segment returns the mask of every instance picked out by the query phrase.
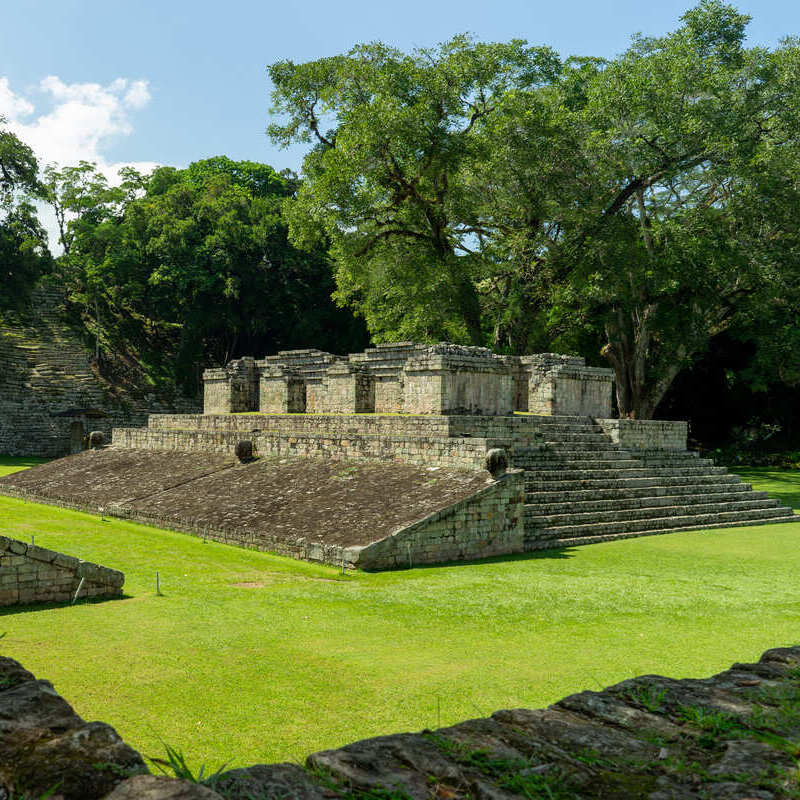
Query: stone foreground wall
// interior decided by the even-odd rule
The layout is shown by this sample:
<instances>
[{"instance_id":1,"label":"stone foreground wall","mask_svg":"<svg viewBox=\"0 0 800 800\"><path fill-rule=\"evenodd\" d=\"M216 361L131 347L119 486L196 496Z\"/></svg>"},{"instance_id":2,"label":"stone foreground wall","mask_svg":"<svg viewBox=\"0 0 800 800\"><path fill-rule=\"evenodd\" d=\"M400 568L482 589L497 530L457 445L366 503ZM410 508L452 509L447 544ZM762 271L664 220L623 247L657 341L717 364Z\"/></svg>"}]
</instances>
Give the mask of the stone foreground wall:
<instances>
[{"instance_id":1,"label":"stone foreground wall","mask_svg":"<svg viewBox=\"0 0 800 800\"><path fill-rule=\"evenodd\" d=\"M325 800L389 797L405 800L499 800L546 798L564 800L782 800L797 797L798 766L794 751L800 728L799 680L800 646L768 650L757 663L738 663L712 678L678 680L651 675L629 679L599 692L585 691L568 697L545 709L512 709L435 730L378 737L310 755L304 764L264 764L230 770L199 784L149 775L143 759L106 724L84 722L46 680L38 680L13 659L0 657L0 796L29 799L42 797L56 784L61 800Z\"/></svg>"},{"instance_id":2,"label":"stone foreground wall","mask_svg":"<svg viewBox=\"0 0 800 800\"><path fill-rule=\"evenodd\" d=\"M125 577L122 572L31 544L0 536L0 606L71 602L80 586L79 598L120 596Z\"/></svg>"}]
</instances>

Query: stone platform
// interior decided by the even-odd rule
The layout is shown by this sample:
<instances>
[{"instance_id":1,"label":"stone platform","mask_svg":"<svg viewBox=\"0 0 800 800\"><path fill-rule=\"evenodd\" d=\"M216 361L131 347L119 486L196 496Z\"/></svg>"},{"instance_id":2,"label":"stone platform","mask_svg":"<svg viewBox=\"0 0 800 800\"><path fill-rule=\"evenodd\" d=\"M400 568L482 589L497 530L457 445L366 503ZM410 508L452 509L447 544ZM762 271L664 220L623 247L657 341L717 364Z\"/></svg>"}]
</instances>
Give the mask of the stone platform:
<instances>
[{"instance_id":1,"label":"stone platform","mask_svg":"<svg viewBox=\"0 0 800 800\"><path fill-rule=\"evenodd\" d=\"M147 428L114 430L113 447L57 461L0 479L0 492L111 514L300 558L369 569L383 569L488 557L676 531L794 522L800 519L788 508L686 448L687 423L518 414L501 416L364 414L246 414L152 415ZM232 456L238 442L249 441L257 461L239 465ZM488 453L502 453L509 471L487 472Z\"/></svg>"}]
</instances>

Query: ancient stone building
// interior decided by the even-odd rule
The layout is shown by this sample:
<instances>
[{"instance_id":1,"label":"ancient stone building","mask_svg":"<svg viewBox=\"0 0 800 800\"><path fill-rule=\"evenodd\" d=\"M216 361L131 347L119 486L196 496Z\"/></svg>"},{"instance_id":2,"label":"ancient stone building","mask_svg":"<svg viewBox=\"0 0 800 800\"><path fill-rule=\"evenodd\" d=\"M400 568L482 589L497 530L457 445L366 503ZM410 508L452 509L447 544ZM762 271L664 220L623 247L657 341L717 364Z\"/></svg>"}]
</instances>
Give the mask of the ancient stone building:
<instances>
[{"instance_id":1,"label":"ancient stone building","mask_svg":"<svg viewBox=\"0 0 800 800\"><path fill-rule=\"evenodd\" d=\"M205 371L205 414L254 412L336 414L370 413L383 414L452 414L502 416L521 411L545 415L582 415L611 418L613 372L609 369L587 367L583 358L546 353L520 357L496 355L487 349L442 343L430 346L405 342L386 344L349 356L338 356L318 350L285 351L261 360L246 357L231 362L224 368Z\"/></svg>"},{"instance_id":2,"label":"ancient stone building","mask_svg":"<svg viewBox=\"0 0 800 800\"><path fill-rule=\"evenodd\" d=\"M146 427L114 428L112 447L79 454L0 479L0 493L104 513L299 558L364 569L388 569L557 548L657 533L797 521L792 510L687 449L687 423L679 421L613 419L611 370L587 367L581 359L549 353L509 358L482 348L403 343L384 345L345 357L314 350L282 352L264 359L244 358L205 373L205 414L152 414Z\"/></svg>"},{"instance_id":3,"label":"ancient stone building","mask_svg":"<svg viewBox=\"0 0 800 800\"><path fill-rule=\"evenodd\" d=\"M165 399L143 391L133 393L103 378L93 362L92 350L65 318L65 291L55 283L42 283L34 292L30 306L22 312L6 315L0 323L0 453L24 456L57 457L85 449L88 432L101 430L109 440L114 426L145 424L149 413L196 410L200 405L181 398Z\"/></svg>"}]
</instances>

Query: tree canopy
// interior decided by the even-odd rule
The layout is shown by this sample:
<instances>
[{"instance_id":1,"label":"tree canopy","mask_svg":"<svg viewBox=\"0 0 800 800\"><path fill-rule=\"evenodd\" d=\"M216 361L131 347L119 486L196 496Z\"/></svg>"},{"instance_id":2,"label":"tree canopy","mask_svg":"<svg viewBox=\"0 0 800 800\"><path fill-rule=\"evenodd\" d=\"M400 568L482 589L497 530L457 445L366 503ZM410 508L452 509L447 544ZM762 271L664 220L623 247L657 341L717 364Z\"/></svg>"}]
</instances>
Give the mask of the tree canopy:
<instances>
[{"instance_id":1,"label":"tree canopy","mask_svg":"<svg viewBox=\"0 0 800 800\"><path fill-rule=\"evenodd\" d=\"M0 309L16 308L26 300L35 281L51 267L46 235L39 221L32 200L41 196L41 187L38 178L38 165L32 150L14 134L0 127L0 273L2 277L0 293ZM0 126L7 121L0 115Z\"/></svg>"},{"instance_id":2,"label":"tree canopy","mask_svg":"<svg viewBox=\"0 0 800 800\"><path fill-rule=\"evenodd\" d=\"M280 175L267 165L218 157L195 163L182 170L162 166L146 177L130 169L123 172L121 185L110 188L104 178L89 164L48 173L51 198L64 222L62 267L69 281L73 299L82 305L88 324L111 348L122 339L135 342L155 360L164 350L175 352L174 373L187 388L196 388L202 363L224 363L234 356L325 342L333 348L362 342L363 333L350 314L337 309L330 300L333 283L324 246L302 254L289 244L280 204L296 190L293 176Z\"/></svg>"},{"instance_id":3,"label":"tree canopy","mask_svg":"<svg viewBox=\"0 0 800 800\"><path fill-rule=\"evenodd\" d=\"M374 338L450 338L519 353L555 345L604 357L615 370L620 413L650 418L678 372L705 350L712 337L773 314L785 320L789 339L796 335L797 320L790 317L798 292L798 115L800 47L791 39L774 49L745 47L746 16L716 0L706 0L683 16L680 27L662 38L634 37L628 50L613 60L579 57L560 60L552 51L523 43L485 44L460 36L435 48L405 54L380 44L360 45L344 55L301 64L284 61L272 65L273 111L282 119L269 127L275 141L310 143L298 196L287 201L291 240L305 247L327 237L336 268L337 298L363 315Z\"/></svg>"}]
</instances>

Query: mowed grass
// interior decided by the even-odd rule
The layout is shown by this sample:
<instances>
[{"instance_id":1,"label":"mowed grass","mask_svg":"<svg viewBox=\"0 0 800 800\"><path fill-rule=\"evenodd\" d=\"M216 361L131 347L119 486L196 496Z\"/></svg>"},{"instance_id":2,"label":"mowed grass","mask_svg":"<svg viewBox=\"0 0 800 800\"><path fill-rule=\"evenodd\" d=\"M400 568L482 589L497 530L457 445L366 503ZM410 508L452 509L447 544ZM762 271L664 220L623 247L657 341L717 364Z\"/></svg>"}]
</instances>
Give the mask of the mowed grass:
<instances>
[{"instance_id":1,"label":"mowed grass","mask_svg":"<svg viewBox=\"0 0 800 800\"><path fill-rule=\"evenodd\" d=\"M125 599L66 607L7 609L0 618L0 650L52 682L84 718L105 720L144 755L162 755L164 741L183 750L192 766L302 760L310 752L370 736L447 724L503 708L544 706L572 692L599 688L635 675L706 676L737 661L755 660L765 648L800 643L800 523L650 537L543 554L539 556L390 573L340 575L336 570L199 540L186 535L0 497L0 532L123 570L126 574ZM800 473L772 473L763 479L780 484L786 498L800 495ZM156 570L165 596L154 593Z\"/></svg>"}]
</instances>

